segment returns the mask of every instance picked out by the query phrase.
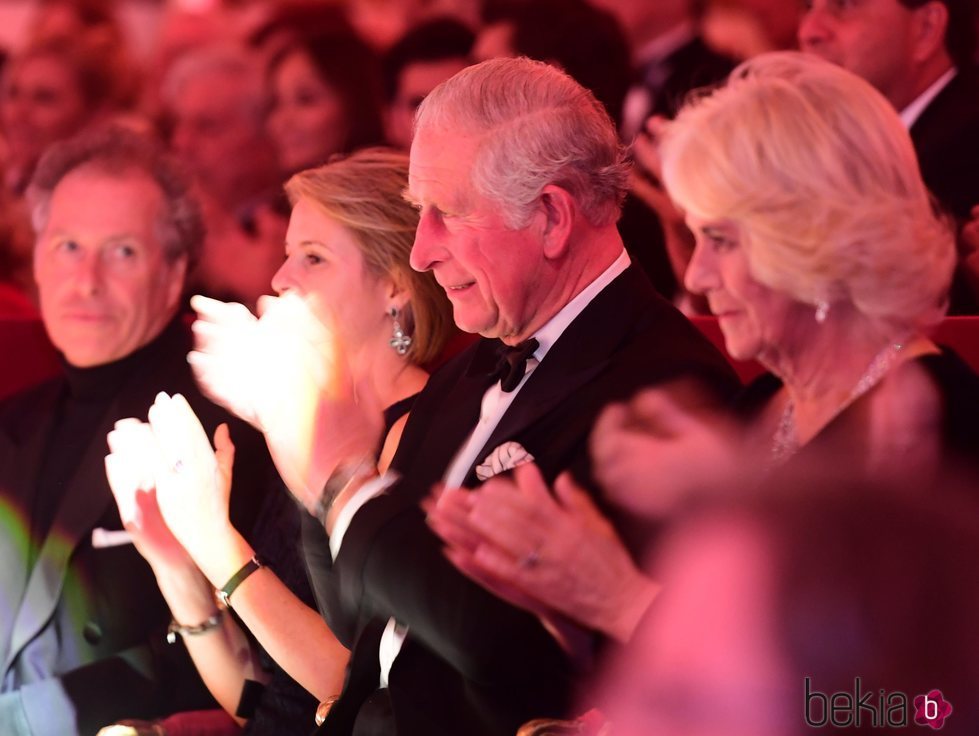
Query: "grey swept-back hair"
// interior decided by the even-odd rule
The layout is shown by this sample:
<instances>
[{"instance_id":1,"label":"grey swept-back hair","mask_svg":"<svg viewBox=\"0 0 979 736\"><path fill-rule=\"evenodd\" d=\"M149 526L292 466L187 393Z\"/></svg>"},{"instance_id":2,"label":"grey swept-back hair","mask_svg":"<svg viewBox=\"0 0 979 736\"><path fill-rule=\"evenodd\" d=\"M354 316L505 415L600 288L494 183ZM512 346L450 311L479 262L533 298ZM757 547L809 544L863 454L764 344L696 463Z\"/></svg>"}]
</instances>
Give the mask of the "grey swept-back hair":
<instances>
[{"instance_id":1,"label":"grey swept-back hair","mask_svg":"<svg viewBox=\"0 0 979 736\"><path fill-rule=\"evenodd\" d=\"M550 65L525 58L493 59L464 69L431 92L418 109L415 124L416 131L432 129L479 139L470 178L477 192L500 205L507 225L514 229L525 227L545 186L552 184L564 188L574 197L587 220L594 226L605 226L618 220L628 183L629 163L610 117L594 95L562 71Z\"/></svg>"}]
</instances>

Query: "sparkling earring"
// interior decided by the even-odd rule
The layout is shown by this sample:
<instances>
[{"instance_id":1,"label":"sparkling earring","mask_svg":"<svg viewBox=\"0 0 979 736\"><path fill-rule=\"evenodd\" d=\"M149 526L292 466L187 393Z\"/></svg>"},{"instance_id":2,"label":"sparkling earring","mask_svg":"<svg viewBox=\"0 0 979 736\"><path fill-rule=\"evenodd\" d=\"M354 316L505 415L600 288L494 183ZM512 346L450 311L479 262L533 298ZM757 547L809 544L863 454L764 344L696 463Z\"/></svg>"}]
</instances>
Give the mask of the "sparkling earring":
<instances>
[{"instance_id":1,"label":"sparkling earring","mask_svg":"<svg viewBox=\"0 0 979 736\"><path fill-rule=\"evenodd\" d=\"M830 304L825 300L820 299L816 302L815 313L815 321L820 324L824 323L826 321L830 308Z\"/></svg>"},{"instance_id":2,"label":"sparkling earring","mask_svg":"<svg viewBox=\"0 0 979 736\"><path fill-rule=\"evenodd\" d=\"M400 355L404 356L408 351L412 343L412 337L405 334L399 321L400 311L395 307L390 307L389 314L393 321L392 332L392 337L389 341L390 346Z\"/></svg>"}]
</instances>

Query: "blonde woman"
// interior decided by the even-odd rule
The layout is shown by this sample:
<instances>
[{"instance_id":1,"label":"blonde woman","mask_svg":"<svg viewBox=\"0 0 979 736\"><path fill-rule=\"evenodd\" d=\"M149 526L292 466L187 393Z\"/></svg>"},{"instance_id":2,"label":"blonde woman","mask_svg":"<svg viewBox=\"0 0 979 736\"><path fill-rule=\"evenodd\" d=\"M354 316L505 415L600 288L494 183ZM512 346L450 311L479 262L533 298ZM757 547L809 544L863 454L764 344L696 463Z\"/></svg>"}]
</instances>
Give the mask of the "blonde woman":
<instances>
[{"instance_id":1,"label":"blonde woman","mask_svg":"<svg viewBox=\"0 0 979 736\"><path fill-rule=\"evenodd\" d=\"M336 357L351 382L377 406L387 407L379 463L383 472L397 443L412 398L428 379L423 366L439 356L452 329L448 303L431 276L411 270L408 261L418 212L400 197L407 183L407 156L380 149L369 149L319 168L298 173L285 186L293 206L286 242L286 260L272 282L277 293L299 298L307 311L335 337ZM317 612L299 599L261 557L270 555L259 540L245 540L233 527L227 517L227 492L233 447L224 431L215 435L216 456L200 458L200 465L170 472L169 483L178 474L187 491L182 503L166 503L162 489L160 495L137 494L142 522L129 525L140 550L149 561L174 615L174 631L182 637L217 701L234 715L246 681L268 679L243 631L221 606L228 604L275 662L321 702L340 693L352 632L332 632ZM313 581L328 573L328 543L312 503L301 512L305 550ZM247 411L206 366L196 366L215 399L271 431ZM132 455L126 426L110 435L109 469ZM207 338L229 305L197 300L205 319L194 327ZM178 397L161 410L161 398L149 416L159 434L165 433L168 406L189 411ZM224 479L215 495L208 494L215 484L203 482L194 488L193 475L202 466ZM289 540L278 525L271 536L274 547L298 543L298 533ZM254 732L268 733L276 718L254 722ZM250 392L265 390L287 392L294 387L249 385ZM157 471L156 486L168 482L166 472ZM235 365L236 373L248 373L251 365ZM125 490L119 487L117 497L122 508ZM228 593L216 602L215 590Z\"/></svg>"}]
</instances>

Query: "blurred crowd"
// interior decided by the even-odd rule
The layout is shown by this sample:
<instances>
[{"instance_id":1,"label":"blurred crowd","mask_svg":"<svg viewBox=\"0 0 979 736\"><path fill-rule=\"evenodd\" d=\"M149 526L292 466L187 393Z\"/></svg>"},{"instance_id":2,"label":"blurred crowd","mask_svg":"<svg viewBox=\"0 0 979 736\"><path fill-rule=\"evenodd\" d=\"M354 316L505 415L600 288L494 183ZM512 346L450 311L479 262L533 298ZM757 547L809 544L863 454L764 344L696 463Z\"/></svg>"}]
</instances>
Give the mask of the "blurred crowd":
<instances>
[{"instance_id":1,"label":"blurred crowd","mask_svg":"<svg viewBox=\"0 0 979 736\"><path fill-rule=\"evenodd\" d=\"M220 0L166 3L151 48L134 48L112 0L37 0L26 37L2 56L0 99L0 320L8 364L28 361L34 350L12 327L39 320L56 357L28 390L1 389L0 457L0 734L25 735L401 734L760 736L875 733L927 727L961 735L979 733L979 591L972 568L979 553L979 390L973 317L979 314L979 20L974 0ZM964 316L967 356L938 339L950 316Z\"/></svg>"},{"instance_id":2,"label":"blurred crowd","mask_svg":"<svg viewBox=\"0 0 979 736\"><path fill-rule=\"evenodd\" d=\"M414 108L428 91L466 65L493 57L521 55L554 63L596 94L619 126L624 142L633 143L638 172L621 226L629 251L643 266L658 290L691 314L706 313L706 306L682 287L682 277L693 243L658 183L654 142L657 121L672 115L691 90L721 81L738 61L766 51L799 47L841 64L868 79L908 116L927 184L964 229L959 242L960 265L952 295L952 314L977 312L976 239L970 211L979 201L974 175L976 108L962 101L976 89L972 81L956 80L962 90L914 126L923 91L952 67L971 79L972 24L968 2L950 2L948 50L934 49L924 62L916 59L904 32L879 13L841 22L833 4L770 0L672 0L668 2L548 0L296 2L168 3L160 14L153 47L133 49L112 0L37 1L25 39L5 52L0 116L3 186L1 279L34 299L30 263L31 231L22 198L39 155L53 142L111 122L158 135L191 170L206 210L208 239L191 286L197 290L254 304L275 271L288 208L279 192L289 174L367 145L383 143L408 150ZM231 257L238 268L224 268Z\"/></svg>"}]
</instances>

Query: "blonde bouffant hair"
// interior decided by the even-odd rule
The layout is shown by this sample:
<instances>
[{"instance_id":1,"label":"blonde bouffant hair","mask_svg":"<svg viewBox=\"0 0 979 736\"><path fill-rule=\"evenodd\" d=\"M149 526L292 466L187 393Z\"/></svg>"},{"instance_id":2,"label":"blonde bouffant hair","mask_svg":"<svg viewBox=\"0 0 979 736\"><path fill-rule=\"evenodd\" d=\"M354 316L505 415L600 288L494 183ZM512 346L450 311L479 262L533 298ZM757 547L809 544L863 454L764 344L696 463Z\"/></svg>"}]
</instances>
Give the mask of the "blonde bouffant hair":
<instances>
[{"instance_id":1,"label":"blonde bouffant hair","mask_svg":"<svg viewBox=\"0 0 979 736\"><path fill-rule=\"evenodd\" d=\"M284 187L293 206L301 197L309 200L323 213L349 230L360 248L368 271L376 277L387 277L409 293L410 299L399 316L400 323L412 340L407 356L412 363L425 366L437 358L454 331L450 304L430 272L418 273L410 267L409 258L419 218L417 210L402 197L408 181L408 158L405 154L382 148L368 148L294 175Z\"/></svg>"},{"instance_id":2,"label":"blonde bouffant hair","mask_svg":"<svg viewBox=\"0 0 979 736\"><path fill-rule=\"evenodd\" d=\"M732 220L739 227L751 274L757 281L807 304L849 301L860 314L893 330L922 329L942 319L955 262L954 233L948 219L939 213L921 178L911 138L891 104L865 80L819 58L791 51L760 55L734 69L725 86L692 100L683 108L667 132L661 149L664 183L677 205L699 218Z\"/></svg>"}]
</instances>

